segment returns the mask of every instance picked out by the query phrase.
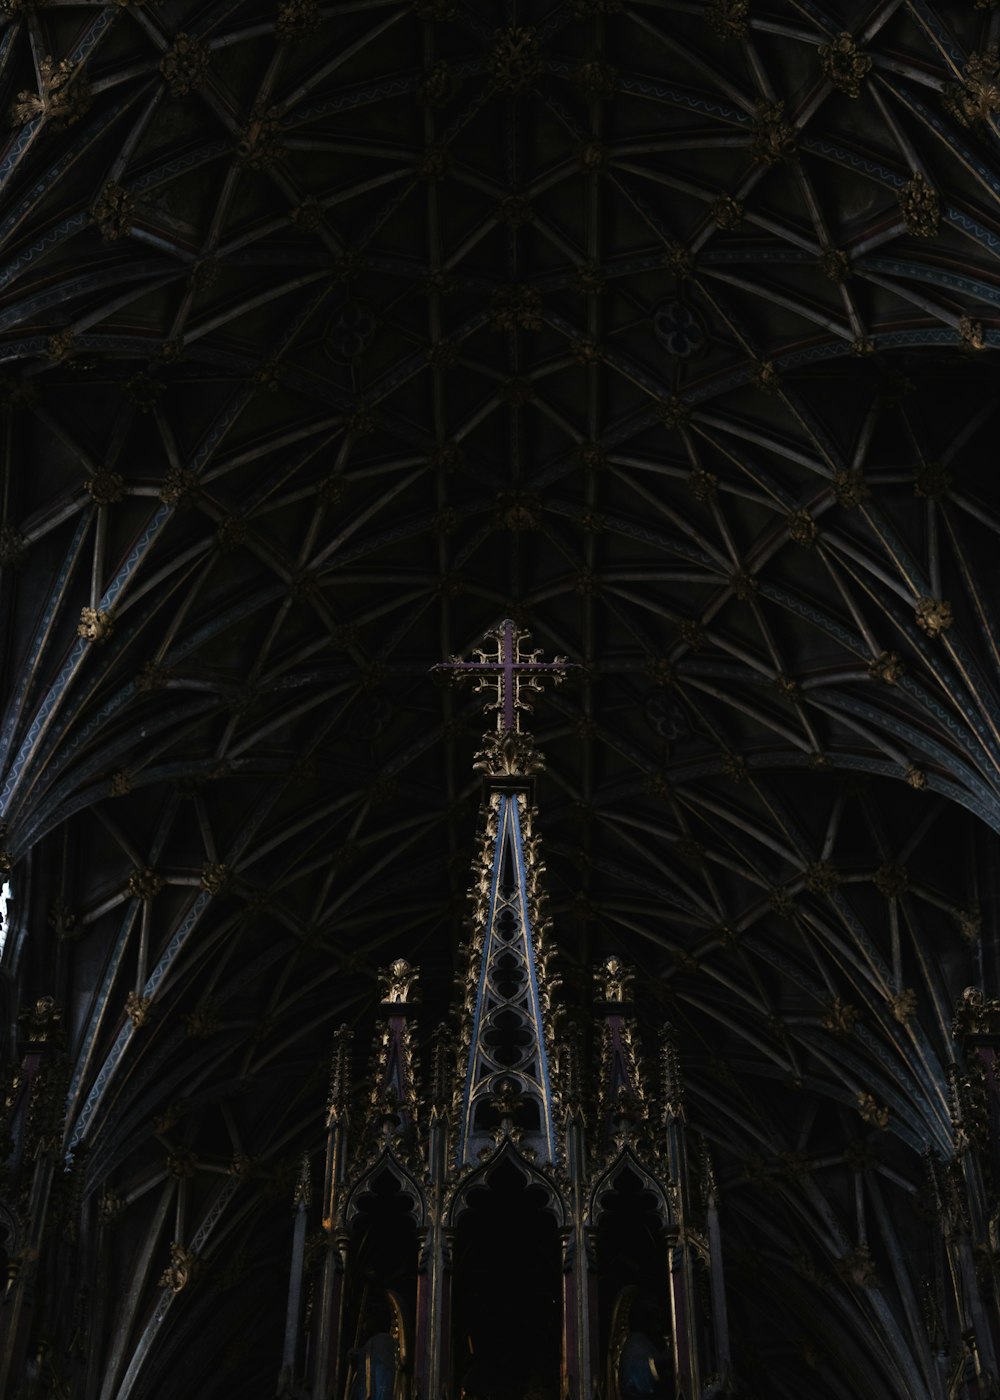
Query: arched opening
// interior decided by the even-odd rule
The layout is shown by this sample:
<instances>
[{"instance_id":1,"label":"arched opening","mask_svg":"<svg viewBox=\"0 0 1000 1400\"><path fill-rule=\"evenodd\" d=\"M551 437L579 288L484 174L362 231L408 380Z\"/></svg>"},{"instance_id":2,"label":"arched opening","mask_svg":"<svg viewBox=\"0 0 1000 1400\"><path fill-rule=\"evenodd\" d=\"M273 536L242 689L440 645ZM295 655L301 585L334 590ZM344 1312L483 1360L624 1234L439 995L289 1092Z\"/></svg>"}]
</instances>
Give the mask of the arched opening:
<instances>
[{"instance_id":1,"label":"arched opening","mask_svg":"<svg viewBox=\"0 0 1000 1400\"><path fill-rule=\"evenodd\" d=\"M630 1367L644 1370L643 1382L653 1388L634 1392L655 1396L668 1394L670 1364L666 1357L672 1348L669 1284L669 1249L656 1197L644 1185L638 1174L626 1167L617 1173L612 1189L603 1195L597 1233L598 1288L601 1371L608 1376L610 1396L630 1393L622 1376Z\"/></svg>"},{"instance_id":2,"label":"arched opening","mask_svg":"<svg viewBox=\"0 0 1000 1400\"><path fill-rule=\"evenodd\" d=\"M407 1375L412 1364L417 1263L417 1235L412 1203L395 1174L385 1169L373 1178L361 1197L353 1224L345 1300L346 1398L353 1400L371 1383L390 1384L396 1373Z\"/></svg>"},{"instance_id":3,"label":"arched opening","mask_svg":"<svg viewBox=\"0 0 1000 1400\"><path fill-rule=\"evenodd\" d=\"M561 1273L558 1229L544 1188L529 1183L510 1161L500 1163L483 1186L470 1192L467 1208L458 1220L455 1243L453 1306L453 1369L457 1395L464 1400L558 1400L561 1356Z\"/></svg>"}]
</instances>

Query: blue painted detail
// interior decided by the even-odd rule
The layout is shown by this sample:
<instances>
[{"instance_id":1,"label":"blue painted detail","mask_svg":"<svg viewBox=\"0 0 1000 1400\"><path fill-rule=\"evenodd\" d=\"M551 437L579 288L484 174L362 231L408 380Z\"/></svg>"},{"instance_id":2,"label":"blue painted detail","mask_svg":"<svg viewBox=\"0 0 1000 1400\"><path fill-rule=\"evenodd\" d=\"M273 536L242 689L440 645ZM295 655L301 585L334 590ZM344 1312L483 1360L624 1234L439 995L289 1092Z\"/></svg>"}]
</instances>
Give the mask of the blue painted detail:
<instances>
[{"instance_id":1,"label":"blue painted detail","mask_svg":"<svg viewBox=\"0 0 1000 1400\"><path fill-rule=\"evenodd\" d=\"M900 190L909 178L892 170L866 155L846 148L819 136L801 134L799 140L800 147L824 158L852 169L895 190Z\"/></svg>"},{"instance_id":2,"label":"blue painted detail","mask_svg":"<svg viewBox=\"0 0 1000 1400\"><path fill-rule=\"evenodd\" d=\"M654 335L667 354L675 358L686 359L696 354L707 345L707 335L701 319L691 307L676 299L668 299L657 306L653 312L652 321Z\"/></svg>"},{"instance_id":3,"label":"blue painted detail","mask_svg":"<svg viewBox=\"0 0 1000 1400\"><path fill-rule=\"evenodd\" d=\"M493 1097L508 1084L536 1121L524 1127L522 1142L535 1151L539 1164L556 1163L556 1140L545 1028L543 1022L537 970L538 948L530 917L529 882L521 823L525 802L523 793L493 792L486 820L490 841L489 890L484 927L475 933L471 950L477 990L471 1018L470 1048L456 1145L457 1166L479 1165L479 1151L494 1144L490 1115Z\"/></svg>"},{"instance_id":4,"label":"blue painted detail","mask_svg":"<svg viewBox=\"0 0 1000 1400\"><path fill-rule=\"evenodd\" d=\"M990 189L994 196L1000 198L1000 180L995 173L958 134L955 127L945 122L934 109L924 104L911 88L886 73L879 76L902 102L920 117L952 150L962 163L975 172L976 176ZM964 67L964 58L959 58L959 68Z\"/></svg>"},{"instance_id":5,"label":"blue painted detail","mask_svg":"<svg viewBox=\"0 0 1000 1400\"><path fill-rule=\"evenodd\" d=\"M67 1095L68 1113L72 1114L72 1107L87 1069L99 1029L101 1016L106 1007L111 987L118 972L124 950L139 909L139 900L132 899L129 903L120 925L111 954L107 959L100 987L93 1001L94 1008L85 1031L81 1045L76 1057L74 1072Z\"/></svg>"},{"instance_id":6,"label":"blue painted detail","mask_svg":"<svg viewBox=\"0 0 1000 1400\"><path fill-rule=\"evenodd\" d=\"M941 266L923 263L910 259L865 256L854 264L855 270L862 275L868 271L880 271L891 275L931 284L962 292L978 300L1000 305L1000 288L983 280L958 273Z\"/></svg>"},{"instance_id":7,"label":"blue painted detail","mask_svg":"<svg viewBox=\"0 0 1000 1400\"><path fill-rule=\"evenodd\" d=\"M847 649L866 662L870 657L870 649L861 634L847 627L834 617L801 598L791 594L781 586L761 580L759 587L759 593L789 611L800 616L838 641Z\"/></svg>"},{"instance_id":8,"label":"blue painted detail","mask_svg":"<svg viewBox=\"0 0 1000 1400\"><path fill-rule=\"evenodd\" d=\"M748 113L702 94L671 87L653 80L632 75L619 75L618 84L621 90L668 103L679 108L720 119L738 126L747 127L752 119Z\"/></svg>"},{"instance_id":9,"label":"blue painted detail","mask_svg":"<svg viewBox=\"0 0 1000 1400\"><path fill-rule=\"evenodd\" d=\"M72 541L53 583L32 643L33 654L37 656L44 646L44 641L60 603L64 586L71 571L78 560L81 547L90 522L90 514L85 512L78 522ZM20 688L12 699L7 711L0 743L0 761L5 765L15 736L18 720L29 684L30 670L25 668ZM7 782L0 796L0 812L6 812Z\"/></svg>"},{"instance_id":10,"label":"blue painted detail","mask_svg":"<svg viewBox=\"0 0 1000 1400\"><path fill-rule=\"evenodd\" d=\"M126 1020L96 1078L75 1125L68 1146L69 1154L87 1135L103 1096L116 1071L134 1032L131 1022ZM212 898L206 891L200 891L184 919L175 932L143 988L143 996L152 997Z\"/></svg>"}]
</instances>

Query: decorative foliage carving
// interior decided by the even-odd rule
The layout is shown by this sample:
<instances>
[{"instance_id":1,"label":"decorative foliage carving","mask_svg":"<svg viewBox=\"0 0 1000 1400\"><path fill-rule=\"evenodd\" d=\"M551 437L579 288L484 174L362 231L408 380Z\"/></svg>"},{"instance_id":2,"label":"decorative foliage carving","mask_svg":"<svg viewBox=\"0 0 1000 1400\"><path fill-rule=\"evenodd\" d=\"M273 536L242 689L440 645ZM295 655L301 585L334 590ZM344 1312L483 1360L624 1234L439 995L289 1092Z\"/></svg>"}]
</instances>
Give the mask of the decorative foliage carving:
<instances>
[{"instance_id":1,"label":"decorative foliage carving","mask_svg":"<svg viewBox=\"0 0 1000 1400\"><path fill-rule=\"evenodd\" d=\"M946 111L962 125L968 127L986 123L1000 112L1000 53L995 45L970 55L959 84L947 88L942 96Z\"/></svg>"},{"instance_id":2,"label":"decorative foliage carving","mask_svg":"<svg viewBox=\"0 0 1000 1400\"><path fill-rule=\"evenodd\" d=\"M907 231L917 237L926 238L935 236L939 230L941 213L939 194L922 173L917 170L900 190L899 197L900 212Z\"/></svg>"},{"instance_id":3,"label":"decorative foliage carving","mask_svg":"<svg viewBox=\"0 0 1000 1400\"><path fill-rule=\"evenodd\" d=\"M45 55L39 62L40 87L38 92L21 91L11 109L12 125L21 126L40 116L52 130L57 131L73 125L85 115L91 105L91 92L81 70L66 58L56 63L51 55Z\"/></svg>"},{"instance_id":4,"label":"decorative foliage carving","mask_svg":"<svg viewBox=\"0 0 1000 1400\"><path fill-rule=\"evenodd\" d=\"M176 35L172 44L163 55L159 67L169 90L173 96L185 96L203 84L209 69L209 52L206 46L196 38L181 31Z\"/></svg>"},{"instance_id":5,"label":"decorative foliage carving","mask_svg":"<svg viewBox=\"0 0 1000 1400\"><path fill-rule=\"evenodd\" d=\"M744 217L745 207L743 203L730 195L723 193L711 206L709 212L719 228L728 231L733 231L741 225Z\"/></svg>"},{"instance_id":6,"label":"decorative foliage carving","mask_svg":"<svg viewBox=\"0 0 1000 1400\"><path fill-rule=\"evenodd\" d=\"M102 240L106 243L114 242L128 235L131 231L134 219L135 207L134 199L127 189L116 182L110 182L103 189L91 208L91 216L100 231Z\"/></svg>"},{"instance_id":7,"label":"decorative foliage carving","mask_svg":"<svg viewBox=\"0 0 1000 1400\"><path fill-rule=\"evenodd\" d=\"M915 619L918 626L929 636L933 638L939 637L952 626L953 616L951 604L947 601L926 596L919 599L915 607Z\"/></svg>"},{"instance_id":8,"label":"decorative foliage carving","mask_svg":"<svg viewBox=\"0 0 1000 1400\"><path fill-rule=\"evenodd\" d=\"M9 525L2 525L0 529L0 567L6 567L15 570L20 569L23 565L27 556L27 542L17 529Z\"/></svg>"},{"instance_id":9,"label":"decorative foliage carving","mask_svg":"<svg viewBox=\"0 0 1000 1400\"><path fill-rule=\"evenodd\" d=\"M987 998L982 989L974 986L965 987L956 1010L952 1028L954 1036L975 1035L1000 1035L1000 1001L996 998Z\"/></svg>"},{"instance_id":10,"label":"decorative foliage carving","mask_svg":"<svg viewBox=\"0 0 1000 1400\"><path fill-rule=\"evenodd\" d=\"M173 466L168 469L160 491L160 499L165 504L179 509L189 508L198 498L200 491L197 474L190 469L178 466Z\"/></svg>"},{"instance_id":11,"label":"decorative foliage carving","mask_svg":"<svg viewBox=\"0 0 1000 1400\"><path fill-rule=\"evenodd\" d=\"M152 999L135 991L131 990L126 997L124 1010L133 1027L137 1029L147 1024L150 1018Z\"/></svg>"},{"instance_id":12,"label":"decorative foliage carving","mask_svg":"<svg viewBox=\"0 0 1000 1400\"><path fill-rule=\"evenodd\" d=\"M847 508L857 507L870 498L871 492L861 470L843 469L834 473L833 484L838 503Z\"/></svg>"},{"instance_id":13,"label":"decorative foliage carving","mask_svg":"<svg viewBox=\"0 0 1000 1400\"><path fill-rule=\"evenodd\" d=\"M114 626L113 619L108 611L85 606L81 610L80 620L77 629L78 635L86 640L101 644L109 640L113 632Z\"/></svg>"},{"instance_id":14,"label":"decorative foliage carving","mask_svg":"<svg viewBox=\"0 0 1000 1400\"><path fill-rule=\"evenodd\" d=\"M860 1091L857 1096L857 1103L858 1111L863 1121L880 1129L885 1129L888 1125L890 1115L887 1106L879 1105L872 1094L866 1091Z\"/></svg>"},{"instance_id":15,"label":"decorative foliage carving","mask_svg":"<svg viewBox=\"0 0 1000 1400\"><path fill-rule=\"evenodd\" d=\"M755 160L767 166L795 161L798 151L798 137L794 126L787 120L783 103L760 101L757 106L755 117L751 126L750 153Z\"/></svg>"},{"instance_id":16,"label":"decorative foliage carving","mask_svg":"<svg viewBox=\"0 0 1000 1400\"><path fill-rule=\"evenodd\" d=\"M872 679L887 685L894 685L900 680L906 669L904 661L898 653L886 650L882 652L868 663L868 670Z\"/></svg>"},{"instance_id":17,"label":"decorative foliage carving","mask_svg":"<svg viewBox=\"0 0 1000 1400\"><path fill-rule=\"evenodd\" d=\"M378 976L384 1003L405 1004L413 1001L412 990L419 980L419 969L414 967L404 959L400 958L393 961L388 968L379 971Z\"/></svg>"},{"instance_id":18,"label":"decorative foliage carving","mask_svg":"<svg viewBox=\"0 0 1000 1400\"><path fill-rule=\"evenodd\" d=\"M266 169L276 162L281 152L283 131L280 110L275 106L257 104L251 111L248 121L241 130L236 150L237 158L246 169L257 171Z\"/></svg>"},{"instance_id":19,"label":"decorative foliage carving","mask_svg":"<svg viewBox=\"0 0 1000 1400\"><path fill-rule=\"evenodd\" d=\"M958 329L960 339L965 349L973 351L980 351L986 348L987 342L981 321L974 319L966 314L959 318Z\"/></svg>"},{"instance_id":20,"label":"decorative foliage carving","mask_svg":"<svg viewBox=\"0 0 1000 1400\"><path fill-rule=\"evenodd\" d=\"M815 546L819 538L819 529L815 520L809 512L804 510L789 513L788 522L789 537L796 543L807 548Z\"/></svg>"},{"instance_id":21,"label":"decorative foliage carving","mask_svg":"<svg viewBox=\"0 0 1000 1400\"><path fill-rule=\"evenodd\" d=\"M836 995L829 1004L822 1019L822 1024L825 1029L841 1034L847 1034L853 1031L859 1015L857 1007Z\"/></svg>"},{"instance_id":22,"label":"decorative foliage carving","mask_svg":"<svg viewBox=\"0 0 1000 1400\"><path fill-rule=\"evenodd\" d=\"M134 870L129 877L127 886L129 894L135 897L145 899L153 898L163 887L165 883L163 877L153 870L148 868Z\"/></svg>"},{"instance_id":23,"label":"decorative foliage carving","mask_svg":"<svg viewBox=\"0 0 1000 1400\"><path fill-rule=\"evenodd\" d=\"M879 866L873 877L874 886L884 898L898 898L908 891L910 884L909 875L905 866L886 862Z\"/></svg>"},{"instance_id":24,"label":"decorative foliage carving","mask_svg":"<svg viewBox=\"0 0 1000 1400\"><path fill-rule=\"evenodd\" d=\"M872 61L848 31L841 31L830 43L819 46L818 52L824 74L837 89L849 97L856 98L860 95L860 83L872 68Z\"/></svg>"},{"instance_id":25,"label":"decorative foliage carving","mask_svg":"<svg viewBox=\"0 0 1000 1400\"><path fill-rule=\"evenodd\" d=\"M532 330L539 330L542 324L541 299L537 290L531 286L513 285L495 289L491 301L491 323L494 329L510 331L520 328Z\"/></svg>"},{"instance_id":26,"label":"decorative foliage carving","mask_svg":"<svg viewBox=\"0 0 1000 1400\"><path fill-rule=\"evenodd\" d=\"M488 61L489 69L499 90L511 94L521 93L534 84L541 71L540 47L537 30L530 26L517 26L496 31L493 48Z\"/></svg>"},{"instance_id":27,"label":"decorative foliage carving","mask_svg":"<svg viewBox=\"0 0 1000 1400\"><path fill-rule=\"evenodd\" d=\"M929 499L939 499L950 490L952 483L951 473L941 461L934 459L921 462L914 476L914 491L917 496Z\"/></svg>"},{"instance_id":28,"label":"decorative foliage carving","mask_svg":"<svg viewBox=\"0 0 1000 1400\"><path fill-rule=\"evenodd\" d=\"M745 37L749 29L749 0L711 0L705 11L706 18L719 37L725 40Z\"/></svg>"},{"instance_id":29,"label":"decorative foliage carving","mask_svg":"<svg viewBox=\"0 0 1000 1400\"><path fill-rule=\"evenodd\" d=\"M601 994L605 1001L613 1003L628 1002L630 995L630 989L634 976L633 970L616 955L611 955L604 960L598 971Z\"/></svg>"},{"instance_id":30,"label":"decorative foliage carving","mask_svg":"<svg viewBox=\"0 0 1000 1400\"><path fill-rule=\"evenodd\" d=\"M835 248L827 248L822 252L819 260L821 271L829 280L839 283L845 282L851 276L851 265L847 254L844 250Z\"/></svg>"},{"instance_id":31,"label":"decorative foliage carving","mask_svg":"<svg viewBox=\"0 0 1000 1400\"><path fill-rule=\"evenodd\" d=\"M40 1044L60 1042L62 1033L62 1011L53 996L43 996L30 1005L22 1009L18 1015L18 1028L20 1036L29 1043Z\"/></svg>"},{"instance_id":32,"label":"decorative foliage carving","mask_svg":"<svg viewBox=\"0 0 1000 1400\"><path fill-rule=\"evenodd\" d=\"M159 1285L176 1294L182 1291L192 1283L198 1267L198 1258L194 1252L175 1241L170 1244L170 1262L160 1278Z\"/></svg>"},{"instance_id":33,"label":"decorative foliage carving","mask_svg":"<svg viewBox=\"0 0 1000 1400\"><path fill-rule=\"evenodd\" d=\"M85 481L85 487L95 504L105 506L119 502L124 497L124 481L119 473L102 468Z\"/></svg>"},{"instance_id":34,"label":"decorative foliage carving","mask_svg":"<svg viewBox=\"0 0 1000 1400\"><path fill-rule=\"evenodd\" d=\"M281 42L294 43L315 32L321 21L321 13L319 0L279 0L276 21L276 35Z\"/></svg>"}]
</instances>

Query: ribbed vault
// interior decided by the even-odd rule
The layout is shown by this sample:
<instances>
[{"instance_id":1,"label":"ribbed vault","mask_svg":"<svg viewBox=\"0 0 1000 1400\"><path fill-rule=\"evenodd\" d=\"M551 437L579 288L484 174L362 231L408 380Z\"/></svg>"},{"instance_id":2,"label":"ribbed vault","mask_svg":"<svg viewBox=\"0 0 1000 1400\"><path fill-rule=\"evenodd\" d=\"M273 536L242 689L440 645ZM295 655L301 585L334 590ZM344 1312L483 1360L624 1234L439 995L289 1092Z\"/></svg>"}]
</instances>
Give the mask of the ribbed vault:
<instances>
[{"instance_id":1,"label":"ribbed vault","mask_svg":"<svg viewBox=\"0 0 1000 1400\"><path fill-rule=\"evenodd\" d=\"M953 1153L951 1015L966 983L995 987L995 834L1000 828L1000 645L994 613L1000 528L992 347L1000 344L997 10L984 6L582 0L549 5L284 1L2 4L0 104L11 116L0 166L4 674L0 783L14 894L5 969L12 1003L55 994L69 1031L68 1177L92 1224L63 1260L77 1282L100 1265L112 1292L63 1300L86 1342L58 1362L82 1396L271 1395L278 1370L292 1185L302 1151L319 1146L331 1033L342 1020L369 1027L377 966L401 952L424 967L429 1026L445 1011L472 853L478 790L470 765L482 721L473 698L428 674L507 615L584 669L539 706L532 725L549 764L538 791L552 909L566 980L581 993L599 955L619 951L641 969L645 1017L678 1025L693 1128L711 1145L721 1186L737 1366L750 1394L943 1396L934 1319L936 1182ZM190 1291L160 1287L172 1239L196 1245L202 1274Z\"/></svg>"}]
</instances>

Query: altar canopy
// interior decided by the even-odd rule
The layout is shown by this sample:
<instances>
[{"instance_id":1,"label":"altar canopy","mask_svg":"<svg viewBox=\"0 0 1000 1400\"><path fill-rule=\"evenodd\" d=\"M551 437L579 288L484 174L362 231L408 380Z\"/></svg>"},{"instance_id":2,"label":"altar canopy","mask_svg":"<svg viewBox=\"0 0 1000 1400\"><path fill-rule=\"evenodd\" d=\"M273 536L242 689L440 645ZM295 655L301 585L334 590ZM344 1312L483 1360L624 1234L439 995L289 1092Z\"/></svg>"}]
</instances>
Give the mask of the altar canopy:
<instances>
[{"instance_id":1,"label":"altar canopy","mask_svg":"<svg viewBox=\"0 0 1000 1400\"><path fill-rule=\"evenodd\" d=\"M485 735L475 766L483 774L478 834L451 1019L421 1037L417 970L400 958L386 970L368 1094L360 1099L346 1076L348 1027L340 1032L330 1108L323 1202L317 1206L325 1234L320 1301L305 1320L300 1309L302 1258L293 1253L284 1385L290 1396L297 1381L348 1400L442 1394L473 1400L616 1400L732 1393L718 1211L708 1145L688 1146L680 1052L669 1021L639 1030L632 997L632 971L614 954L594 971L593 985L574 1007L565 996L558 972L558 935L546 910L545 868L535 798L545 760L523 723L523 686L566 679L567 661L544 664L521 649L528 635L507 618L487 637L497 650L470 666L455 660L438 669L456 678L475 677L497 722ZM394 1306L392 1329L382 1323L387 1299Z\"/></svg>"}]
</instances>

